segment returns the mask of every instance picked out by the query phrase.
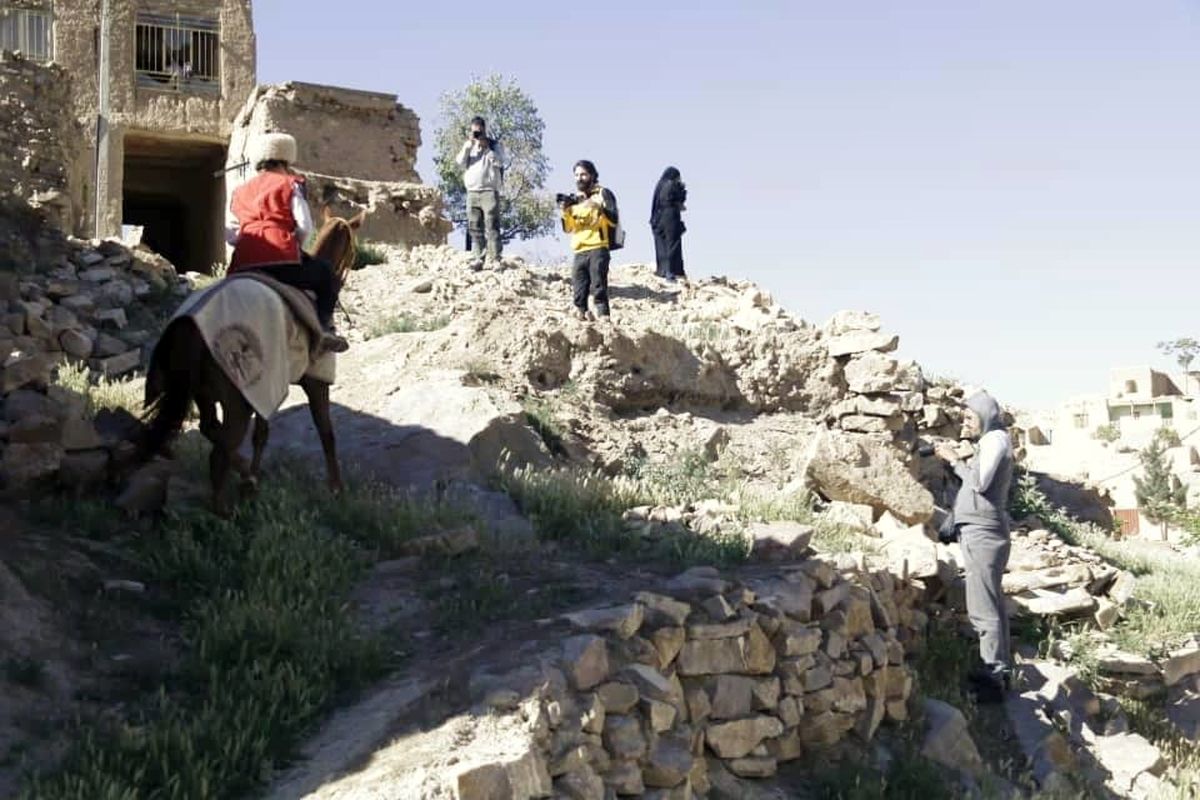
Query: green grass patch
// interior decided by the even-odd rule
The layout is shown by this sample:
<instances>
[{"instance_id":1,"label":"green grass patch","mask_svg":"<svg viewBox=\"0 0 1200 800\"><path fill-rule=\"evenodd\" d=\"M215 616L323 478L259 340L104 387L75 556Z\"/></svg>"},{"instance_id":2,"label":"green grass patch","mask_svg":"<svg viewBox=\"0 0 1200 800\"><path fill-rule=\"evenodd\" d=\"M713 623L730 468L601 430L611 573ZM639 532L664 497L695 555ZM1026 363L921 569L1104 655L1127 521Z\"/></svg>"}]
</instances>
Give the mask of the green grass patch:
<instances>
[{"instance_id":1,"label":"green grass patch","mask_svg":"<svg viewBox=\"0 0 1200 800\"><path fill-rule=\"evenodd\" d=\"M367 267L386 263L388 259L387 249L383 246L366 240L357 240L353 269L358 270Z\"/></svg>"},{"instance_id":2,"label":"green grass patch","mask_svg":"<svg viewBox=\"0 0 1200 800\"><path fill-rule=\"evenodd\" d=\"M969 720L973 717L974 706L965 692L967 674L977 661L975 640L964 636L958 631L936 622L930 628L923 647L913 662L918 694L941 700L960 709Z\"/></svg>"},{"instance_id":3,"label":"green grass patch","mask_svg":"<svg viewBox=\"0 0 1200 800\"><path fill-rule=\"evenodd\" d=\"M365 332L368 339L399 333L428 332L444 328L450 324L450 317L445 315L433 317L421 317L405 314L398 314L374 322Z\"/></svg>"},{"instance_id":4,"label":"green grass patch","mask_svg":"<svg viewBox=\"0 0 1200 800\"><path fill-rule=\"evenodd\" d=\"M311 490L311 478L299 471L286 470L268 477L255 500L240 504L233 518L225 521L200 508L169 511L150 536L125 537L143 571L138 577L161 588L167 599L163 611L182 620L187 653L177 674L164 676L157 697L118 723L98 724L80 730L78 743L58 774L34 778L25 798L94 798L98 799L236 797L260 786L273 766L289 757L300 738L339 698L380 674L387 664L381 640L360 634L346 600L353 584L374 554L387 554L409 539L432 531L459 514L367 488L351 490L339 498ZM75 536L115 536L90 504L61 499L34 510L44 523L57 516L63 530Z\"/></svg>"},{"instance_id":5,"label":"green grass patch","mask_svg":"<svg viewBox=\"0 0 1200 800\"><path fill-rule=\"evenodd\" d=\"M736 468L723 460L711 461L700 451L676 452L671 458L656 461L633 460L622 475L612 476L571 468L548 470L521 468L505 470L501 483L533 523L541 538L579 545L595 556L632 555L683 565L703 564L728 565L743 562L749 555L751 543L745 535L746 526L754 522L794 521L815 526L814 546L824 553L878 552L879 542L814 514L812 497L805 493L786 494L753 488L738 478ZM688 507L707 499L733 506L717 533L701 533L684 529L647 538L621 518L625 511L638 506ZM558 434L544 406L525 411L530 422L544 436Z\"/></svg>"},{"instance_id":6,"label":"green grass patch","mask_svg":"<svg viewBox=\"0 0 1200 800\"><path fill-rule=\"evenodd\" d=\"M490 624L500 620L529 620L546 616L583 599L583 590L570 583L539 575L535 580L522 580L523 564L498 561L493 554L479 554L468 558L429 559L430 571L442 576L435 581L430 581L423 594L432 611L435 629L442 633L464 636L476 635Z\"/></svg>"},{"instance_id":7,"label":"green grass patch","mask_svg":"<svg viewBox=\"0 0 1200 800\"><path fill-rule=\"evenodd\" d=\"M945 769L919 756L913 748L894 759L886 769L860 763L844 762L817 774L815 780L816 796L828 800L952 800L960 796L956 786L950 779Z\"/></svg>"},{"instance_id":8,"label":"green grass patch","mask_svg":"<svg viewBox=\"0 0 1200 800\"><path fill-rule=\"evenodd\" d=\"M727 565L744 561L750 552L745 536L736 531L703 535L687 531L665 532L648 539L621 518L625 510L642 505L654 505L664 493L636 479L625 476L609 477L599 473L566 468L543 470L521 467L505 471L500 483L531 521L541 539L576 545L595 557L622 556L650 559L676 565L712 564Z\"/></svg>"},{"instance_id":9,"label":"green grass patch","mask_svg":"<svg viewBox=\"0 0 1200 800\"><path fill-rule=\"evenodd\" d=\"M527 397L523 403L523 409L525 420L539 436L549 451L557 456L565 455L566 451L562 441L564 432L556 417L554 404L546 399L534 397Z\"/></svg>"}]
</instances>

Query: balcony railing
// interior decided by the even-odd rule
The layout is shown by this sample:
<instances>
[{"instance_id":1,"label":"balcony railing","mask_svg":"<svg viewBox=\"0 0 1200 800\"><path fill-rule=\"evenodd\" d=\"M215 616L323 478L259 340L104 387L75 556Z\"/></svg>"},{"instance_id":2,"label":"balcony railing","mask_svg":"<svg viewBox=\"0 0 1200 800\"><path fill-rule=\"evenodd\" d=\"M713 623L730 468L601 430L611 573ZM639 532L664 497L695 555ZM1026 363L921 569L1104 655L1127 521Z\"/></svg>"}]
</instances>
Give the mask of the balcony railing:
<instances>
[{"instance_id":1,"label":"balcony railing","mask_svg":"<svg viewBox=\"0 0 1200 800\"><path fill-rule=\"evenodd\" d=\"M0 51L19 51L29 59L44 63L52 61L52 14L49 8L19 8L0 2Z\"/></svg>"},{"instance_id":2,"label":"balcony railing","mask_svg":"<svg viewBox=\"0 0 1200 800\"><path fill-rule=\"evenodd\" d=\"M195 92L218 92L220 88L220 63L219 24L214 21L188 17L138 14L135 33L135 75L139 86L166 91Z\"/></svg>"}]
</instances>

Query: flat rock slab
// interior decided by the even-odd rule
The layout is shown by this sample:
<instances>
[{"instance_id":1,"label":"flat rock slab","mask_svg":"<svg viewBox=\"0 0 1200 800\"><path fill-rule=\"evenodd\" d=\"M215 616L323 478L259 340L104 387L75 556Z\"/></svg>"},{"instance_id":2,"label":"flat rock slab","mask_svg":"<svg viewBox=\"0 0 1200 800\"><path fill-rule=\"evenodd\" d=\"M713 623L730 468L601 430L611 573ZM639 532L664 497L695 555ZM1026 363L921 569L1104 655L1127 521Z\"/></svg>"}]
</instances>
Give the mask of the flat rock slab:
<instances>
[{"instance_id":1,"label":"flat rock slab","mask_svg":"<svg viewBox=\"0 0 1200 800\"><path fill-rule=\"evenodd\" d=\"M1098 737L1094 744L1094 750L1097 758L1105 768L1111 772L1110 782L1119 792L1128 792L1141 774L1148 773L1153 776L1161 775L1165 767L1165 762L1159 749L1138 734L1127 733L1112 736Z\"/></svg>"},{"instance_id":2,"label":"flat rock slab","mask_svg":"<svg viewBox=\"0 0 1200 800\"><path fill-rule=\"evenodd\" d=\"M550 464L549 453L525 421L522 409L513 401L495 398L484 388L462 385L462 372L447 370L416 376L404 373L392 362L399 359L376 342L391 342L395 336L357 344L337 363L338 381L331 389L332 417L343 466L389 485L424 488L449 480L479 480L497 473L503 449L511 451L513 463ZM320 444L301 390L293 386L283 408L271 421L271 447L284 447L322 465Z\"/></svg>"}]
</instances>

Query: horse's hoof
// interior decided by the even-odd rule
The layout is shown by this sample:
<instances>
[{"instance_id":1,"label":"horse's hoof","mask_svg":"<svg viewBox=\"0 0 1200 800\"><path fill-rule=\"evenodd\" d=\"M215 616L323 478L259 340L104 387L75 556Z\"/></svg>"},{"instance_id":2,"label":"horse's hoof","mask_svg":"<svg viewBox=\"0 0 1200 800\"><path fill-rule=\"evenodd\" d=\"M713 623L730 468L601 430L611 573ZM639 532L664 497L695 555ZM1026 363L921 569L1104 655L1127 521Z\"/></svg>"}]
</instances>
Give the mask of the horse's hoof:
<instances>
[{"instance_id":1,"label":"horse's hoof","mask_svg":"<svg viewBox=\"0 0 1200 800\"><path fill-rule=\"evenodd\" d=\"M345 490L344 484L340 481L331 481L329 484L330 491L334 494L340 494Z\"/></svg>"},{"instance_id":2,"label":"horse's hoof","mask_svg":"<svg viewBox=\"0 0 1200 800\"><path fill-rule=\"evenodd\" d=\"M249 497L253 497L257 495L259 488L259 483L257 478L252 477L243 480L240 485L240 490L243 495Z\"/></svg>"}]
</instances>

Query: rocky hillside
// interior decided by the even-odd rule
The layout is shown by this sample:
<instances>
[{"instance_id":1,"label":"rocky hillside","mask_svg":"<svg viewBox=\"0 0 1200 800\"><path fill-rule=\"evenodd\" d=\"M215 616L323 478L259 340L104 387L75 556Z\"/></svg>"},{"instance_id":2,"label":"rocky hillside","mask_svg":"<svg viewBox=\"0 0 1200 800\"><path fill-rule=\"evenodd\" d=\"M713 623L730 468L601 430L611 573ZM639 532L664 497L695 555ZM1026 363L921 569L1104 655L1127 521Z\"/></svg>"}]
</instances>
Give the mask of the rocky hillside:
<instances>
[{"instance_id":1,"label":"rocky hillside","mask_svg":"<svg viewBox=\"0 0 1200 800\"><path fill-rule=\"evenodd\" d=\"M338 363L341 377L333 392L344 414L419 426L466 443L475 455L468 466L487 472L486 449L504 446L526 461L546 465L557 462L597 469L608 475L626 474L647 463L690 456L734 465L741 478L766 488L796 491L812 487L822 498L871 506L874 520L886 510L910 525L928 521L941 483L943 466L920 446L940 437L956 437L961 420L960 389L929 385L916 363L895 358L899 338L883 331L876 315L844 311L820 328L792 315L752 283L712 277L680 288L663 288L645 266L618 267L612 272L613 324L582 322L570 316L570 283L564 271L533 268L512 260L493 272L470 273L465 255L453 249L426 247L395 254L387 264L355 272L343 295L356 345ZM353 438L356 423L348 418L345 428ZM530 438L528 421L541 436Z\"/></svg>"},{"instance_id":2,"label":"rocky hillside","mask_svg":"<svg viewBox=\"0 0 1200 800\"><path fill-rule=\"evenodd\" d=\"M466 255L447 247L420 247L354 273L342 297L352 349L340 358L332 395L340 451L348 472L401 488L418 487L458 515L467 506L499 538L482 535L482 523L427 531L386 491L371 500L386 546L355 530L363 499L301 498L255 506L251 516L293 503L317 503L322 511L299 510L294 525L322 519L314 547L363 538L382 558L339 614L353 607L366 626L398 632L424 655L315 740L316 756L274 781L274 796L554 797L733 797L797 795L791 767L816 768L828 747L869 746L874 754L902 752L905 736L920 736L914 751L975 791L1003 759L990 750L1021 745L1035 785L1141 797L1168 789L1178 777L1154 743L1132 729L1118 698L1154 699L1169 689L1176 728L1193 737L1200 650L1184 631L1145 622L1168 606L1137 564L1102 557L1103 531L1075 541L1060 511L1026 488L1005 591L1014 616L1035 630L1088 629L1088 639L1062 639L1053 651L1073 668L1026 656L1024 685L997 718L951 707L961 674L920 675L934 628L956 630L962 619L961 553L932 539L930 522L949 499L946 464L931 455L934 442L959 440L963 389L930 382L874 314L847 310L818 326L792 315L754 284L717 277L668 288L637 264L613 269L611 324L573 318L567 272L508 261L493 271L470 272ZM0 282L7 327L1 438L5 486L24 491L54 483L109 498L107 467L126 417L101 413L86 370L114 376L138 371L162 317L191 285L150 253L109 242L72 242L66 258ZM272 423L271 454L291 452L317 465L319 448L298 391ZM465 604L455 622L487 617L484 645L470 646L441 632L427 619L449 596ZM204 496L198 460L175 466L158 498L182 509ZM632 546L597 560L575 536L599 531ZM206 515L173 515L173 542L196 535ZM481 600L463 573L488 575L504 570ZM524 603L555 613L518 625ZM487 604L517 590L507 619ZM671 577L677 564L736 564L720 572L706 566ZM567 590L559 600L545 595L548 571ZM425 733L388 744L392 732L414 724ZM171 592L136 572L136 591ZM27 686L21 713L29 716L41 698ZM1078 675L1089 668L1098 676L1094 695ZM987 742L989 726L1017 733ZM1018 796L1020 775L1000 782Z\"/></svg>"}]
</instances>

